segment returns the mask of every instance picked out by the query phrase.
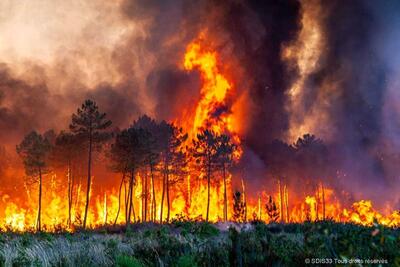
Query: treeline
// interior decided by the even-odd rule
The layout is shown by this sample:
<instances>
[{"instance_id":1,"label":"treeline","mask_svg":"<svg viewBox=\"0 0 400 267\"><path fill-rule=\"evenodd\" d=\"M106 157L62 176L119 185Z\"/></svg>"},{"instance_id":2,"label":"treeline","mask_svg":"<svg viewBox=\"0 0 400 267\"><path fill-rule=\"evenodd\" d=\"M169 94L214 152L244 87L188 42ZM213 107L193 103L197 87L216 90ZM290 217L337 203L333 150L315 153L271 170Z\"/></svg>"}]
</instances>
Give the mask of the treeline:
<instances>
[{"instance_id":1,"label":"treeline","mask_svg":"<svg viewBox=\"0 0 400 267\"><path fill-rule=\"evenodd\" d=\"M127 225L139 217L144 221L169 221L171 217L171 189L183 181L188 174L196 179L205 179L207 186L206 221L209 221L210 205L210 190L212 182L220 182L223 187L223 220L228 220L228 200L227 181L230 170L237 161L240 150L228 135L216 133L206 129L199 132L192 140L188 140L188 135L182 128L165 121L158 122L144 114L125 129L112 128L112 123L92 100L87 100L72 115L68 130L57 133L51 129L42 134L33 131L26 135L16 149L24 164L26 174L31 183L38 183L38 212L36 226L37 230L41 229L42 194L43 176L59 169L65 170L68 202L68 227L72 224L74 196L73 192L77 177L86 176L86 195L83 219L79 224L86 229L89 209L92 181L93 157L101 151L108 169L120 175L119 188L119 201L118 210L114 222L124 213ZM278 183L279 203L275 204L274 200L270 197L263 207L271 220L289 221L288 203L285 202L285 191L291 182L293 187L297 187L296 182L308 180L312 186L317 188L325 182L327 177L335 177L336 167L331 158L329 149L321 140L307 133L293 144L288 144L279 140L274 141L265 148L265 153L262 157L270 174ZM235 192L232 197L232 219L239 221L247 221L247 210L244 192ZM134 204L134 190L138 173L144 179L142 189L142 215L137 214ZM156 189L155 184L161 184L161 188ZM324 196L321 203L324 208ZM155 198L161 194L160 200ZM325 218L325 211L321 217Z\"/></svg>"},{"instance_id":2,"label":"treeline","mask_svg":"<svg viewBox=\"0 0 400 267\"><path fill-rule=\"evenodd\" d=\"M67 174L68 198L68 226L72 223L73 188L76 174L83 164L87 164L85 168L87 180L85 206L82 227L86 229L90 198L93 161L94 154L103 151L108 159L108 168L114 172L121 175L119 190L119 205L117 214L114 222L116 223L121 212L122 201L124 201L126 224L136 220L136 215L133 202L136 179L138 173L145 173L144 188L144 200L142 220L148 220L155 221L157 217L157 206L160 210L159 222L170 221L171 199L171 187L182 181L188 173L196 173L198 178L207 180L207 199L206 220L209 220L210 200L210 189L212 180L222 179L224 190L224 220L228 220L227 179L229 170L235 161L235 154L237 147L228 135L215 133L209 130L200 131L193 140L188 140L188 135L183 130L172 123L164 121L158 122L145 115L136 120L128 128L111 130L112 123L92 100L86 100L82 105L72 116L69 129L56 134L52 129L42 134L33 131L26 135L16 149L23 162L27 176L33 182L38 184L38 213L36 226L37 230L41 231L42 194L43 176L51 172L56 168L64 168ZM155 179L160 179L162 184L161 203L156 203ZM121 192L124 184L128 185L127 193L123 200ZM166 219L163 218L164 208L167 208ZM150 200L150 213L148 210Z\"/></svg>"}]
</instances>

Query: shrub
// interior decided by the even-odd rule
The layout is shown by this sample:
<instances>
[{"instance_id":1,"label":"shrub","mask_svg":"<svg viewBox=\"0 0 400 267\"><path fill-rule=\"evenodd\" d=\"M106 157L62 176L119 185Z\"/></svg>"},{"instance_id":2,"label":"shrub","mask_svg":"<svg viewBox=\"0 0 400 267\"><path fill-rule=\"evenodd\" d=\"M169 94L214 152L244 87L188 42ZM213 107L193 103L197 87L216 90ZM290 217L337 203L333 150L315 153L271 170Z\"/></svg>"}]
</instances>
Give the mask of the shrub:
<instances>
[{"instance_id":1,"label":"shrub","mask_svg":"<svg viewBox=\"0 0 400 267\"><path fill-rule=\"evenodd\" d=\"M116 260L116 266L121 267L145 267L146 265L141 261L133 257L128 256L124 255L119 255Z\"/></svg>"},{"instance_id":2,"label":"shrub","mask_svg":"<svg viewBox=\"0 0 400 267\"><path fill-rule=\"evenodd\" d=\"M178 267L196 267L198 266L193 255L183 255L178 258L178 259L175 266Z\"/></svg>"}]
</instances>

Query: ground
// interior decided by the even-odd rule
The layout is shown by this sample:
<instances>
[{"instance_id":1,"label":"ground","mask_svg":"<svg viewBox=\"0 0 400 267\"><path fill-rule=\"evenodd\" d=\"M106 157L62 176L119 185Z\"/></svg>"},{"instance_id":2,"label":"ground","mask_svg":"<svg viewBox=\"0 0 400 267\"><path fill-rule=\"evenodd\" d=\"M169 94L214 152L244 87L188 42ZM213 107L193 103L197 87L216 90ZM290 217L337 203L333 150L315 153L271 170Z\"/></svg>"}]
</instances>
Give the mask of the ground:
<instances>
[{"instance_id":1,"label":"ground","mask_svg":"<svg viewBox=\"0 0 400 267\"><path fill-rule=\"evenodd\" d=\"M148 223L134 224L127 228L123 226L110 226L88 231L49 233L21 233L3 232L0 236L0 266L181 266L299 266L310 265L319 266L327 263L332 266L347 266L351 263L358 266L400 266L400 229L386 227L375 225L368 227L351 224L342 224L331 222L321 222L297 224L267 224L256 222L244 224L226 223L212 224L201 222L176 221L170 224L163 225Z\"/></svg>"}]
</instances>

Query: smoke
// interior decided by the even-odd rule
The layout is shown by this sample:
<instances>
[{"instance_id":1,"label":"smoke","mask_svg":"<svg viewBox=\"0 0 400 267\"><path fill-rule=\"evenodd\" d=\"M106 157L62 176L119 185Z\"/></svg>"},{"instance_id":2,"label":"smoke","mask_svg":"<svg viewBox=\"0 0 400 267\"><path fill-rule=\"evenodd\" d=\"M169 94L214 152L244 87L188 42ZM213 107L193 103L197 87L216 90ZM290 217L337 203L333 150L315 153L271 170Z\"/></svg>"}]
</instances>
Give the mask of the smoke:
<instances>
[{"instance_id":1,"label":"smoke","mask_svg":"<svg viewBox=\"0 0 400 267\"><path fill-rule=\"evenodd\" d=\"M391 100L385 99L388 93L394 90L395 84L387 84L393 74L390 70L396 60L387 56L388 48L398 44L398 38L388 38L387 31L394 29L395 19L400 11L398 4L390 1L384 5L375 2L356 1L343 5L336 1L320 1L320 15L317 19L321 30L321 43L324 45L319 52L320 56L311 69L303 79L299 94L301 101L291 111L297 121L288 131L304 134L301 130L309 131L324 139L335 156L335 161L330 162L337 170L345 174L345 179L339 179L338 183L357 198L369 198L373 199L383 206L385 201L392 202L398 201L395 193L399 185L398 177L388 166L399 160L395 151L388 152L387 140L398 140L398 135L393 135L393 131L385 129L385 124L396 125L389 122L395 117L388 118L388 113L393 114L393 106L389 107ZM384 193L389 194L382 200ZM388 131L392 137L387 137Z\"/></svg>"}]
</instances>

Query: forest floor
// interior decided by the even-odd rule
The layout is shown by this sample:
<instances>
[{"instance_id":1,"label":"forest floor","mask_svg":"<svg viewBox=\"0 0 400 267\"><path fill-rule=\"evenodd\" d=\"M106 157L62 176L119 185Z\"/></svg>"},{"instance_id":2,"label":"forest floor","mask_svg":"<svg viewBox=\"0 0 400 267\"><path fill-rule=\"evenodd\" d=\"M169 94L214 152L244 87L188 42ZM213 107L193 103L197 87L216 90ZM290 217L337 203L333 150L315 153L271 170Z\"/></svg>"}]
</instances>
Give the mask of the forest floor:
<instances>
[{"instance_id":1,"label":"forest floor","mask_svg":"<svg viewBox=\"0 0 400 267\"><path fill-rule=\"evenodd\" d=\"M327 221L297 224L267 224L256 222L243 224L229 223L210 224L203 222L177 221L170 224L136 223L127 228L123 226L109 226L87 231L51 233L25 233L6 232L0 233L0 266L182 266L301 266L310 265L319 266L323 265L342 266L400 266L400 229L374 225L369 227L350 224L343 224Z\"/></svg>"}]
</instances>

